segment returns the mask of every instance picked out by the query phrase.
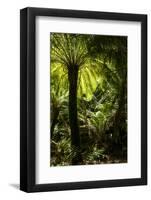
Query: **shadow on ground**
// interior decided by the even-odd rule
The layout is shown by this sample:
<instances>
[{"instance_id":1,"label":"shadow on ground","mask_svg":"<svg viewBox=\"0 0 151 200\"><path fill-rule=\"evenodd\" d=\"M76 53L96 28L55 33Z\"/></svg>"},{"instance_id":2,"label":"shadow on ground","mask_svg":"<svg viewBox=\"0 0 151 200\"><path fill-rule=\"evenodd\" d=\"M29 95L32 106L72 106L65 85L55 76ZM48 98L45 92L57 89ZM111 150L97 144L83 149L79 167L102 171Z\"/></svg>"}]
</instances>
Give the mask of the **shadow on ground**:
<instances>
[{"instance_id":1,"label":"shadow on ground","mask_svg":"<svg viewBox=\"0 0 151 200\"><path fill-rule=\"evenodd\" d=\"M9 185L14 188L18 190L19 190L20 186L19 188L19 184L14 183L10 183Z\"/></svg>"}]
</instances>

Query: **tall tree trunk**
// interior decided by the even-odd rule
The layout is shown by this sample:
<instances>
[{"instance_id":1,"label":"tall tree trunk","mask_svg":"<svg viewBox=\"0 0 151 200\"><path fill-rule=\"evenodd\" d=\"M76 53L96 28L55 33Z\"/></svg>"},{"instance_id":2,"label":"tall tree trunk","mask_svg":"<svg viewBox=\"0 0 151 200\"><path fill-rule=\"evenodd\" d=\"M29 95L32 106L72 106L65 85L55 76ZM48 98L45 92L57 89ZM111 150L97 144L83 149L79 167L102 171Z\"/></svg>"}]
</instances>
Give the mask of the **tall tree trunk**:
<instances>
[{"instance_id":1,"label":"tall tree trunk","mask_svg":"<svg viewBox=\"0 0 151 200\"><path fill-rule=\"evenodd\" d=\"M80 137L78 121L77 110L77 89L78 75L78 71L77 67L73 67L71 71L70 69L68 72L69 88L69 120L71 132L71 144L73 152L72 163L73 165L77 165L82 163L81 149L80 142Z\"/></svg>"}]
</instances>

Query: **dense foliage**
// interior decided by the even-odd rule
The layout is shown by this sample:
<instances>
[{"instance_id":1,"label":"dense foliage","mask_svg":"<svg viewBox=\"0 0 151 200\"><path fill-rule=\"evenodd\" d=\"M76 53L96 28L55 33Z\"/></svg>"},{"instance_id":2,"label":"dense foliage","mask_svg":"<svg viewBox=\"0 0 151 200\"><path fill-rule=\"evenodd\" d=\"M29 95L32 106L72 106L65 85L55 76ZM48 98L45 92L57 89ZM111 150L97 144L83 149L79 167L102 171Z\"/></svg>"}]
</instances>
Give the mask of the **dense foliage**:
<instances>
[{"instance_id":1,"label":"dense foliage","mask_svg":"<svg viewBox=\"0 0 151 200\"><path fill-rule=\"evenodd\" d=\"M114 163L127 162L127 37L113 36L88 35L76 34L51 33L50 38L50 56L51 64L50 69L51 107L51 139L50 143L51 149L51 154L50 165L53 166L72 165L87 164Z\"/></svg>"}]
</instances>

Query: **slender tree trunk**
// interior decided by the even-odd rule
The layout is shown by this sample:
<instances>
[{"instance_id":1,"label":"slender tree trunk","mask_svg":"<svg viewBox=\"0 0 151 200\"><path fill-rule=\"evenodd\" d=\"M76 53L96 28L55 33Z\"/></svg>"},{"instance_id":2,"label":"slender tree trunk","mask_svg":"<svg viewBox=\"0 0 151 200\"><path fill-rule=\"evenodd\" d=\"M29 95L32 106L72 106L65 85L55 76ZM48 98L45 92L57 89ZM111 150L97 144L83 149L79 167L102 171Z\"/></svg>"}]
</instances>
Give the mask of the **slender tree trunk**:
<instances>
[{"instance_id":1,"label":"slender tree trunk","mask_svg":"<svg viewBox=\"0 0 151 200\"><path fill-rule=\"evenodd\" d=\"M80 141L79 127L78 123L77 108L77 87L78 75L78 71L77 67L73 67L75 68L72 68L72 72L70 69L68 73L69 87L69 120L71 132L71 144L73 151L72 164L75 165L81 164L82 160L81 152Z\"/></svg>"}]
</instances>

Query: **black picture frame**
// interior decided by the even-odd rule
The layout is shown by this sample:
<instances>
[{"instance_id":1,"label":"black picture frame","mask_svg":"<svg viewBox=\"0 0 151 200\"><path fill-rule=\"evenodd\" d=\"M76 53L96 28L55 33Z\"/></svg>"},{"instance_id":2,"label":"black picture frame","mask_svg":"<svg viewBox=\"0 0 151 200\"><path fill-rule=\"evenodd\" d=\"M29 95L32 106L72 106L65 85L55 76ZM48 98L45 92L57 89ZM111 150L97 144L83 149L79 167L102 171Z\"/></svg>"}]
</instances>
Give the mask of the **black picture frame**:
<instances>
[{"instance_id":1,"label":"black picture frame","mask_svg":"<svg viewBox=\"0 0 151 200\"><path fill-rule=\"evenodd\" d=\"M35 8L29 7L21 10L20 13L20 190L27 192L37 192L50 191L65 190L98 188L113 187L129 186L138 185L147 185L147 15L138 14L113 13L76 10L51 9L45 8ZM36 168L35 157L36 150L35 149L35 108L35 100L36 102L35 87L36 87L35 82L36 77L35 74L36 69L35 60L35 18L38 16L48 16L61 17L76 18L93 19L112 20L116 20L134 22L141 22L141 156L141 178L124 179L116 180L107 180L80 182L61 183L39 184L35 184L35 172Z\"/></svg>"}]
</instances>

